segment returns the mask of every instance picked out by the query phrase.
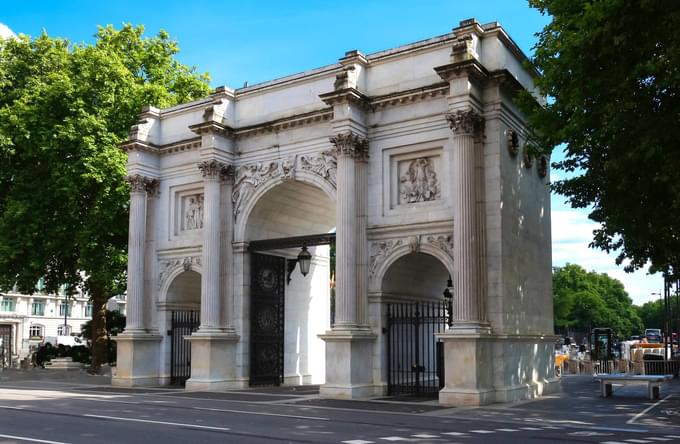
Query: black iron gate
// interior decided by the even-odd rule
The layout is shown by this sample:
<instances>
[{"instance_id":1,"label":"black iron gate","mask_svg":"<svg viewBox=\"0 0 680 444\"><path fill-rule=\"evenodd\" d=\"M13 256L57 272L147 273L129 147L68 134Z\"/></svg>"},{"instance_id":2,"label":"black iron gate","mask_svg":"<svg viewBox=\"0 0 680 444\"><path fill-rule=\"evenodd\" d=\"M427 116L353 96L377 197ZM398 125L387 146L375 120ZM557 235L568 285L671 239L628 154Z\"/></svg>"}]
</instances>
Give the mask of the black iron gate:
<instances>
[{"instance_id":1,"label":"black iron gate","mask_svg":"<svg viewBox=\"0 0 680 444\"><path fill-rule=\"evenodd\" d=\"M250 323L251 327L250 340L250 385L279 385L283 382L284 360L284 322L285 258L254 253L251 256L251 297Z\"/></svg>"},{"instance_id":2,"label":"black iron gate","mask_svg":"<svg viewBox=\"0 0 680 444\"><path fill-rule=\"evenodd\" d=\"M0 368L5 368L9 367L11 363L12 349L12 325L0 325Z\"/></svg>"},{"instance_id":3,"label":"black iron gate","mask_svg":"<svg viewBox=\"0 0 680 444\"><path fill-rule=\"evenodd\" d=\"M184 385L186 381L191 376L191 343L183 338L189 335L197 330L200 324L200 315L199 311L171 311L171 329L169 332L171 339L171 385Z\"/></svg>"},{"instance_id":4,"label":"black iron gate","mask_svg":"<svg viewBox=\"0 0 680 444\"><path fill-rule=\"evenodd\" d=\"M416 395L421 396L428 395L435 396L444 385L443 368L443 343L437 340L435 333L442 332L446 329L447 313L447 305L445 301L437 302L403 303L387 304L387 331L388 395Z\"/></svg>"}]
</instances>

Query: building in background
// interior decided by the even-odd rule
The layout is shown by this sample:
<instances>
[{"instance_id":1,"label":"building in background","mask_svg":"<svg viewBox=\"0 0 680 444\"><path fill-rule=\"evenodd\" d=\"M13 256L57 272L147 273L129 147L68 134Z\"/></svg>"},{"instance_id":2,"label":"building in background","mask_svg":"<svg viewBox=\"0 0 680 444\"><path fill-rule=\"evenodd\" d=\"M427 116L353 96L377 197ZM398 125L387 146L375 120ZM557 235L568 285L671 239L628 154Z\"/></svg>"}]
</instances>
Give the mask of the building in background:
<instances>
[{"instance_id":1,"label":"building in background","mask_svg":"<svg viewBox=\"0 0 680 444\"><path fill-rule=\"evenodd\" d=\"M58 336L80 335L83 324L92 318L92 305L87 295L80 293L70 296L67 300L62 288L58 294L49 294L42 291L42 283L38 282L38 291L32 295L24 294L14 291L0 293L0 367L17 366L20 361L29 355L32 346L36 346L48 342L56 345ZM108 310L125 312L125 295L111 299L107 304Z\"/></svg>"}]
</instances>

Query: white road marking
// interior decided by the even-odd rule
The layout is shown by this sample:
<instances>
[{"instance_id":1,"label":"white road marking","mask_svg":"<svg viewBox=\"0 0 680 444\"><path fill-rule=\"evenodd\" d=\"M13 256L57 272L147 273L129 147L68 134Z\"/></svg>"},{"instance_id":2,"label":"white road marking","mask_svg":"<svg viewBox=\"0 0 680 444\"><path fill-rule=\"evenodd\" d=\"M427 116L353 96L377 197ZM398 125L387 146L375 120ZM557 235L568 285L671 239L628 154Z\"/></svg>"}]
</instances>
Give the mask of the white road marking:
<instances>
[{"instance_id":1,"label":"white road marking","mask_svg":"<svg viewBox=\"0 0 680 444\"><path fill-rule=\"evenodd\" d=\"M459 436L465 436L469 434L462 432L444 432L440 434L444 435Z\"/></svg>"},{"instance_id":2,"label":"white road marking","mask_svg":"<svg viewBox=\"0 0 680 444\"><path fill-rule=\"evenodd\" d=\"M389 441L411 441L409 440L411 439L402 437L396 436L392 436L388 437L382 437L378 439Z\"/></svg>"},{"instance_id":3,"label":"white road marking","mask_svg":"<svg viewBox=\"0 0 680 444\"><path fill-rule=\"evenodd\" d=\"M496 429L496 431L507 432L516 432L520 430L516 429L513 429L504 428L500 429Z\"/></svg>"},{"instance_id":4,"label":"white road marking","mask_svg":"<svg viewBox=\"0 0 680 444\"><path fill-rule=\"evenodd\" d=\"M656 437L649 437L646 439L657 441L670 441L671 439L672 438Z\"/></svg>"},{"instance_id":5,"label":"white road marking","mask_svg":"<svg viewBox=\"0 0 680 444\"><path fill-rule=\"evenodd\" d=\"M604 442L599 443L601 444L626 444L625 442L615 441L608 441Z\"/></svg>"},{"instance_id":6,"label":"white road marking","mask_svg":"<svg viewBox=\"0 0 680 444\"><path fill-rule=\"evenodd\" d=\"M641 412L636 415L632 418L627 421L626 424L635 424L636 421L643 416L648 412L662 403L672 396L672 394L670 394L655 403L645 409Z\"/></svg>"},{"instance_id":7,"label":"white road marking","mask_svg":"<svg viewBox=\"0 0 680 444\"><path fill-rule=\"evenodd\" d=\"M470 433L486 434L495 433L495 431L485 430L471 430Z\"/></svg>"},{"instance_id":8,"label":"white road marking","mask_svg":"<svg viewBox=\"0 0 680 444\"><path fill-rule=\"evenodd\" d=\"M519 429L523 430L532 431L538 431L542 430L542 428L528 427L522 427Z\"/></svg>"},{"instance_id":9,"label":"white road marking","mask_svg":"<svg viewBox=\"0 0 680 444\"><path fill-rule=\"evenodd\" d=\"M183 427L187 427L212 430L229 431L229 428L207 426L185 423L180 423L161 421L147 420L132 418L117 417L100 415L85 414L84 417L125 421L134 422L150 423L153 424L170 425Z\"/></svg>"},{"instance_id":10,"label":"white road marking","mask_svg":"<svg viewBox=\"0 0 680 444\"><path fill-rule=\"evenodd\" d=\"M256 415L265 416L285 417L289 418L300 419L316 420L321 421L329 421L329 418L320 417L304 416L272 413L264 412L244 411L238 410L224 409L201 407L193 407L191 408L197 410L212 411L230 413L235 413Z\"/></svg>"},{"instance_id":11,"label":"white road marking","mask_svg":"<svg viewBox=\"0 0 680 444\"><path fill-rule=\"evenodd\" d=\"M21 410L23 410L25 409L21 407L7 406L0 406L1 409Z\"/></svg>"},{"instance_id":12,"label":"white road marking","mask_svg":"<svg viewBox=\"0 0 680 444\"><path fill-rule=\"evenodd\" d=\"M32 442L46 444L67 444L69 443L60 442L56 441L44 440L26 437L10 435L0 434L0 438L14 439L16 440Z\"/></svg>"},{"instance_id":13,"label":"white road marking","mask_svg":"<svg viewBox=\"0 0 680 444\"><path fill-rule=\"evenodd\" d=\"M438 438L438 435L427 434L423 433L424 434L417 434L411 435L412 437L419 438L427 439L430 438Z\"/></svg>"},{"instance_id":14,"label":"white road marking","mask_svg":"<svg viewBox=\"0 0 680 444\"><path fill-rule=\"evenodd\" d=\"M642 439L627 439L624 441L636 444L645 444L653 442L653 441Z\"/></svg>"},{"instance_id":15,"label":"white road marking","mask_svg":"<svg viewBox=\"0 0 680 444\"><path fill-rule=\"evenodd\" d=\"M374 441L356 440L350 440L346 441L342 441L342 443L347 444L369 444L374 443Z\"/></svg>"}]
</instances>

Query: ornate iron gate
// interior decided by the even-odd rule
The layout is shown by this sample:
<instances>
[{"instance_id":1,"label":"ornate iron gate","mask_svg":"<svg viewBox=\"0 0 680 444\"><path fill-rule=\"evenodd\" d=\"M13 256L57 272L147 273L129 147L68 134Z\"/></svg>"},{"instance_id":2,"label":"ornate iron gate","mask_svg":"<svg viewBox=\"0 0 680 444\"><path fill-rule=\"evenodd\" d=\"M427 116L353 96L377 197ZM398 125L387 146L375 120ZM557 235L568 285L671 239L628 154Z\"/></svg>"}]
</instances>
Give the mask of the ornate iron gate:
<instances>
[{"instance_id":1,"label":"ornate iron gate","mask_svg":"<svg viewBox=\"0 0 680 444\"><path fill-rule=\"evenodd\" d=\"M408 303L388 304L387 311L388 395L415 395L422 396L427 395L436 396L439 390L444 386L443 367L443 343L437 340L434 334L445 330L447 321L447 305L445 301L437 302Z\"/></svg>"},{"instance_id":2,"label":"ornate iron gate","mask_svg":"<svg viewBox=\"0 0 680 444\"><path fill-rule=\"evenodd\" d=\"M197 330L200 324L200 315L199 311L171 311L171 329L169 333L171 337L171 385L184 385L186 381L191 375L191 343L183 338L189 335Z\"/></svg>"},{"instance_id":3,"label":"ornate iron gate","mask_svg":"<svg viewBox=\"0 0 680 444\"><path fill-rule=\"evenodd\" d=\"M251 256L251 297L250 323L251 327L250 340L250 385L279 385L283 382L284 336L284 312L285 258L254 253Z\"/></svg>"},{"instance_id":4,"label":"ornate iron gate","mask_svg":"<svg viewBox=\"0 0 680 444\"><path fill-rule=\"evenodd\" d=\"M0 368L5 368L11 366L12 346L12 325L0 325L0 338L1 342L0 349Z\"/></svg>"}]
</instances>

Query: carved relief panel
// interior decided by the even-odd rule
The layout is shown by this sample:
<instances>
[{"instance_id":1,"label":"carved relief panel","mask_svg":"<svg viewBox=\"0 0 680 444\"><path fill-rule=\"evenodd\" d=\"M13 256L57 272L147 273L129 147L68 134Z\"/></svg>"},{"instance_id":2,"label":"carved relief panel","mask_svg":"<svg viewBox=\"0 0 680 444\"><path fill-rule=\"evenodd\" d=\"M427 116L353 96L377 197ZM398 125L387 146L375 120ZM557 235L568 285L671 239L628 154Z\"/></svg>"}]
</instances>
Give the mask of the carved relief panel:
<instances>
[{"instance_id":1,"label":"carved relief panel","mask_svg":"<svg viewBox=\"0 0 680 444\"><path fill-rule=\"evenodd\" d=\"M204 200L202 184L188 184L170 188L170 217L168 218L171 222L170 233L171 238L188 238L199 237L203 226Z\"/></svg>"},{"instance_id":2,"label":"carved relief panel","mask_svg":"<svg viewBox=\"0 0 680 444\"><path fill-rule=\"evenodd\" d=\"M445 188L442 155L442 148L437 147L417 150L405 148L399 148L385 151L384 185L385 189L385 215L396 215L401 213L419 211L422 207L441 205L443 196L443 192Z\"/></svg>"}]
</instances>

